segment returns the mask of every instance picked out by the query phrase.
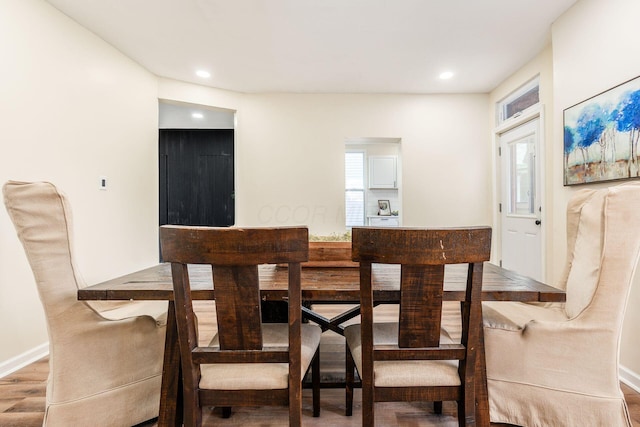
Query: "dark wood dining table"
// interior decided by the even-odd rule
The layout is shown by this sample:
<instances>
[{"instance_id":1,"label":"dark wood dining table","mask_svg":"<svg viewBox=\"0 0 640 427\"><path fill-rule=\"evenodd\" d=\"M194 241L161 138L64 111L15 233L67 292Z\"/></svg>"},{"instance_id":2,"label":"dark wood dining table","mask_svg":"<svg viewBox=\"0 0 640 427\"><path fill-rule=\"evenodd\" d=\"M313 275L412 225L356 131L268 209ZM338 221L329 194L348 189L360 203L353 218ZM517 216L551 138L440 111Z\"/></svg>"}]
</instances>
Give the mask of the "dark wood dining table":
<instances>
[{"instance_id":1,"label":"dark wood dining table","mask_svg":"<svg viewBox=\"0 0 640 427\"><path fill-rule=\"evenodd\" d=\"M78 300L169 300L159 420L158 426L181 425L180 378L180 361L173 298L173 288L169 263L155 266L78 290ZM301 308L305 317L319 324L324 329L342 333L342 323L358 314L358 307L347 310L342 314L330 319L323 317L309 308L310 304L357 304L359 300L359 269L350 267L302 268L302 299L306 306ZM483 301L562 302L566 299L563 291L489 263L485 263L483 278ZM394 303L399 301L400 267L387 265L374 265L374 299L376 303ZM287 268L273 265L264 265L259 268L261 296L264 301L287 301ZM477 426L489 426L489 412L484 351L482 347L476 369ZM210 266L189 265L193 300L216 299ZM463 301L466 276L466 265L448 265L445 269L445 288L444 299L448 301Z\"/></svg>"}]
</instances>

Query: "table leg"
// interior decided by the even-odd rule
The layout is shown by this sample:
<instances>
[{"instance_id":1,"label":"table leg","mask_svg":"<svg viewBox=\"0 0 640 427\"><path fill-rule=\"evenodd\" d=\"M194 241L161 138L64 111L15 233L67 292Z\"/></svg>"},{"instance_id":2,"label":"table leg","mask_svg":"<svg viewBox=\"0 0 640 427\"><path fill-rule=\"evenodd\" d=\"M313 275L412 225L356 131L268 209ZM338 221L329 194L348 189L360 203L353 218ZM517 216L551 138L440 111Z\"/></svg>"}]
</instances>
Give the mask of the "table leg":
<instances>
[{"instance_id":1,"label":"table leg","mask_svg":"<svg viewBox=\"0 0 640 427\"><path fill-rule=\"evenodd\" d=\"M173 301L169 301L168 310L163 367L158 427L182 426L182 389L180 356L175 313L175 305Z\"/></svg>"},{"instance_id":2,"label":"table leg","mask_svg":"<svg viewBox=\"0 0 640 427\"><path fill-rule=\"evenodd\" d=\"M304 319L310 320L317 324L321 327L323 332L327 330L331 330L341 335L344 335L343 327L339 324L335 324L332 320L325 317L302 305L302 314Z\"/></svg>"},{"instance_id":3,"label":"table leg","mask_svg":"<svg viewBox=\"0 0 640 427\"><path fill-rule=\"evenodd\" d=\"M475 382L476 416L476 426L483 427L490 427L490 416L488 395L485 350L484 339L483 320L482 315L480 316L479 335L479 344L476 355Z\"/></svg>"},{"instance_id":4,"label":"table leg","mask_svg":"<svg viewBox=\"0 0 640 427\"><path fill-rule=\"evenodd\" d=\"M314 311L310 308L304 305L303 304L302 309L303 318L312 321L320 326L323 332L327 330L331 330L341 335L344 335L344 327L342 324L351 319L359 315L360 315L360 305L356 305L350 309L330 319L327 318ZM374 302L374 307L378 306L380 302ZM320 304L322 303L314 302L314 304Z\"/></svg>"}]
</instances>

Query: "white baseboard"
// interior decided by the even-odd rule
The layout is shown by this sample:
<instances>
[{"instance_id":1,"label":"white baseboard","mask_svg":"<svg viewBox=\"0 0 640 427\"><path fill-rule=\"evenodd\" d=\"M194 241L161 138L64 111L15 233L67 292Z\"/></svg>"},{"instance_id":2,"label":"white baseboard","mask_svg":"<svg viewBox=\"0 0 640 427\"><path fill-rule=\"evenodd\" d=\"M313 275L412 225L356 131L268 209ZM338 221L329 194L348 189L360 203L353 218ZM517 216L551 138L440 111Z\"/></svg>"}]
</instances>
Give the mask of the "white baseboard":
<instances>
[{"instance_id":1,"label":"white baseboard","mask_svg":"<svg viewBox=\"0 0 640 427\"><path fill-rule=\"evenodd\" d=\"M36 361L49 354L49 343L46 342L30 350L8 360L0 363L0 378L8 375Z\"/></svg>"},{"instance_id":2,"label":"white baseboard","mask_svg":"<svg viewBox=\"0 0 640 427\"><path fill-rule=\"evenodd\" d=\"M623 366L620 366L619 373L620 379L623 383L627 385L636 391L640 393L640 374L637 373Z\"/></svg>"}]
</instances>

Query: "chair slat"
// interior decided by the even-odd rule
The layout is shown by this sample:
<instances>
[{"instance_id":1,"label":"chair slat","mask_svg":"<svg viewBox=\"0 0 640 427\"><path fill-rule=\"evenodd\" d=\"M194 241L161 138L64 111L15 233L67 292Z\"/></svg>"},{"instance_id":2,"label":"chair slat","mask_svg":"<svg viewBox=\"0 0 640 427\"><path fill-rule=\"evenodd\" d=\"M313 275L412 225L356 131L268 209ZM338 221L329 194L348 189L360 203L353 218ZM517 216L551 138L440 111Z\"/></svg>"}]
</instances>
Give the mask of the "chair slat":
<instances>
[{"instance_id":1,"label":"chair slat","mask_svg":"<svg viewBox=\"0 0 640 427\"><path fill-rule=\"evenodd\" d=\"M301 227L260 228L226 228L164 225L162 229L163 242L162 249L163 259L168 261L195 264L238 265L271 264L294 262L302 262L308 260L308 229Z\"/></svg>"},{"instance_id":2,"label":"chair slat","mask_svg":"<svg viewBox=\"0 0 640 427\"><path fill-rule=\"evenodd\" d=\"M358 229L357 234L352 232L353 240L352 257L354 261L374 261L384 263L417 265L422 264L450 264L488 261L491 243L491 233L486 233L486 227L469 227L454 229L422 229L390 228L385 230L384 241L380 238L376 228L367 227Z\"/></svg>"},{"instance_id":3,"label":"chair slat","mask_svg":"<svg viewBox=\"0 0 640 427\"><path fill-rule=\"evenodd\" d=\"M438 387L378 387L375 391L375 402L381 402L408 401L442 401L457 400L461 397L460 386L442 386Z\"/></svg>"},{"instance_id":4,"label":"chair slat","mask_svg":"<svg viewBox=\"0 0 640 427\"><path fill-rule=\"evenodd\" d=\"M192 351L192 358L194 362L198 364L217 363L288 363L289 359L289 355L288 348L273 348L265 347L261 350L251 351L245 351L221 350L209 347L198 347Z\"/></svg>"},{"instance_id":5,"label":"chair slat","mask_svg":"<svg viewBox=\"0 0 640 427\"><path fill-rule=\"evenodd\" d=\"M403 264L401 268L401 291L398 346L407 348L420 347L437 347L440 341L442 302L444 278L444 265L428 266L407 265Z\"/></svg>"},{"instance_id":6,"label":"chair slat","mask_svg":"<svg viewBox=\"0 0 640 427\"><path fill-rule=\"evenodd\" d=\"M252 406L285 406L289 404L289 397L287 388L277 390L219 390L215 395L207 391L201 391L199 398L202 406L227 406L231 407L236 406L246 406L249 401Z\"/></svg>"},{"instance_id":7,"label":"chair slat","mask_svg":"<svg viewBox=\"0 0 640 427\"><path fill-rule=\"evenodd\" d=\"M218 334L221 350L262 350L262 334L261 309L258 270L258 265L238 267L213 266L213 277L216 294L216 310L218 325Z\"/></svg>"},{"instance_id":8,"label":"chair slat","mask_svg":"<svg viewBox=\"0 0 640 427\"><path fill-rule=\"evenodd\" d=\"M466 356L466 348L460 344L442 344L438 347L424 348L416 348L406 349L391 345L376 345L374 348L374 361L407 360L463 360Z\"/></svg>"}]
</instances>

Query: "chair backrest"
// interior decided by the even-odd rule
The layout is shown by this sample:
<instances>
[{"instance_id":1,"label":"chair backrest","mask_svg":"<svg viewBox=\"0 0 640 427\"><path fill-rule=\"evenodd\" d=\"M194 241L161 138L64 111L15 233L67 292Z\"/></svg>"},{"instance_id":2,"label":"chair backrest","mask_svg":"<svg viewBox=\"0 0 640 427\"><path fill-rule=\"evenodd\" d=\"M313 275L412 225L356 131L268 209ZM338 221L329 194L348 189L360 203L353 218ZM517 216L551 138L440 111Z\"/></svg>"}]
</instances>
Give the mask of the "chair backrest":
<instances>
[{"instance_id":1,"label":"chair backrest","mask_svg":"<svg viewBox=\"0 0 640 427\"><path fill-rule=\"evenodd\" d=\"M374 296L372 286L372 263L401 264L401 270L399 334L398 347L403 348L415 348L438 347L440 343L440 330L445 264L469 263L465 303L463 313L463 345L468 340L477 340L477 335L468 337L469 323L480 325L483 262L489 260L491 244L491 227L470 227L469 228L447 229L366 228L352 228L353 241L352 246L353 260L360 262L361 308L363 333L372 325L372 312ZM363 350L367 346L363 334Z\"/></svg>"},{"instance_id":2,"label":"chair backrest","mask_svg":"<svg viewBox=\"0 0 640 427\"><path fill-rule=\"evenodd\" d=\"M567 245L565 266L562 277L555 285L558 289L566 290L567 282L573 260L576 241L577 239L581 216L584 205L590 200L597 190L584 188L579 190L572 196L567 205L566 220L566 229Z\"/></svg>"},{"instance_id":3,"label":"chair backrest","mask_svg":"<svg viewBox=\"0 0 640 427\"><path fill-rule=\"evenodd\" d=\"M221 350L262 350L262 328L258 265L285 263L289 266L289 304L300 311L300 263L308 259L308 229L300 227L265 228L227 228L172 226L161 226L160 233L163 259L172 264L176 310L179 329L188 330L192 350L197 344L197 335L193 316L187 264L211 264L213 271L219 341ZM187 324L180 325L186 319Z\"/></svg>"},{"instance_id":4,"label":"chair backrest","mask_svg":"<svg viewBox=\"0 0 640 427\"><path fill-rule=\"evenodd\" d=\"M580 206L579 213L574 220L576 224L574 233L568 226L568 267L566 286L567 300L565 307L568 317L581 321L592 322L602 328L620 331L629 292L640 254L640 184L636 181L588 192L577 192L569 203L569 210L575 205Z\"/></svg>"},{"instance_id":5,"label":"chair backrest","mask_svg":"<svg viewBox=\"0 0 640 427\"><path fill-rule=\"evenodd\" d=\"M62 313L69 314L71 309L89 310L88 306L77 301L77 289L84 286L77 272L73 254L72 224L71 211L65 195L49 182L22 182L8 181L3 187L4 203L24 249L35 279L40 297L51 329Z\"/></svg>"}]
</instances>

